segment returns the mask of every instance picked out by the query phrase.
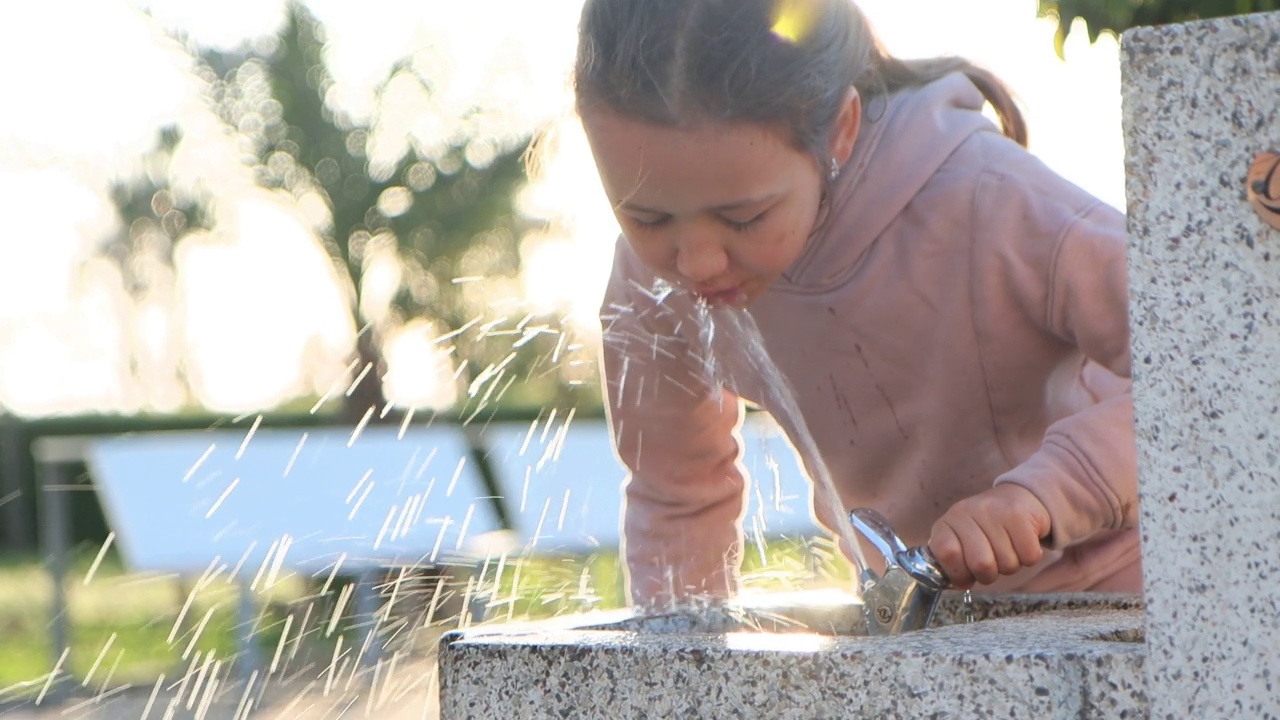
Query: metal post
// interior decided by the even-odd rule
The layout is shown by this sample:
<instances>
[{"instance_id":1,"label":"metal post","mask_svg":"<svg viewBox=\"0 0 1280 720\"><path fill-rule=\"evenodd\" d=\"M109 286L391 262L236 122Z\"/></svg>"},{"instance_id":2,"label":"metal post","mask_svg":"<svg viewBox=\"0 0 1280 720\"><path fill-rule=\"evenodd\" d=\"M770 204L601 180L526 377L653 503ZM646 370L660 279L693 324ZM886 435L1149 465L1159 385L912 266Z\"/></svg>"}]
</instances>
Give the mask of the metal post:
<instances>
[{"instance_id":1,"label":"metal post","mask_svg":"<svg viewBox=\"0 0 1280 720\"><path fill-rule=\"evenodd\" d=\"M379 574L375 571L366 571L359 574L355 580L354 595L356 623L360 630L359 654L357 660L362 668L375 666L382 654L379 638L377 637L380 624L379 613L379 596L376 585Z\"/></svg>"},{"instance_id":2,"label":"metal post","mask_svg":"<svg viewBox=\"0 0 1280 720\"><path fill-rule=\"evenodd\" d=\"M55 663L66 649L67 655L62 664L63 668L70 667L70 637L65 585L70 541L66 489L63 485L63 464L56 462L44 462L37 465L39 528L43 554L52 585L51 630L52 659Z\"/></svg>"},{"instance_id":3,"label":"metal post","mask_svg":"<svg viewBox=\"0 0 1280 720\"><path fill-rule=\"evenodd\" d=\"M263 658L256 641L257 609L249 583L242 580L238 584L238 634L239 658L236 664L238 677L247 683L256 672L260 673L263 669Z\"/></svg>"},{"instance_id":4,"label":"metal post","mask_svg":"<svg viewBox=\"0 0 1280 720\"><path fill-rule=\"evenodd\" d=\"M0 546L6 546L12 550L30 550L34 539L30 522L28 499L23 497L22 473L24 469L23 454L28 450L22 443L22 435L17 420L9 416L0 415Z\"/></svg>"}]
</instances>

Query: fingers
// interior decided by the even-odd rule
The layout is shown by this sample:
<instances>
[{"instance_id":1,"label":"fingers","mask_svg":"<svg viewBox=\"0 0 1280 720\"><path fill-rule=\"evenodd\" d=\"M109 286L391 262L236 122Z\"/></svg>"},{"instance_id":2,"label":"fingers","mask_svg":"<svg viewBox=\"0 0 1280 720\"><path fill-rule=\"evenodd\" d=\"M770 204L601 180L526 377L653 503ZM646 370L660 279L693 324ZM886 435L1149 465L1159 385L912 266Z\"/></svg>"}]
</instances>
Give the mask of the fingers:
<instances>
[{"instance_id":1,"label":"fingers","mask_svg":"<svg viewBox=\"0 0 1280 720\"><path fill-rule=\"evenodd\" d=\"M964 559L964 544L957 532L943 518L934 524L928 544L928 548L947 576L953 586L959 589L970 589L975 583L975 579Z\"/></svg>"},{"instance_id":2,"label":"fingers","mask_svg":"<svg viewBox=\"0 0 1280 720\"><path fill-rule=\"evenodd\" d=\"M1033 494L1018 486L999 486L992 490L959 502L934 524L929 543L929 548L956 588L967 589L977 583L992 583L1001 575L1008 575L1038 563L1044 551L1039 538L1048 533L1048 515Z\"/></svg>"},{"instance_id":3,"label":"fingers","mask_svg":"<svg viewBox=\"0 0 1280 720\"><path fill-rule=\"evenodd\" d=\"M1042 535L1033 519L1026 518L1015 526L1015 530L1009 533L1010 543L1018 559L1019 567L1030 567L1040 562L1044 554L1044 546L1042 542Z\"/></svg>"},{"instance_id":4,"label":"fingers","mask_svg":"<svg viewBox=\"0 0 1280 720\"><path fill-rule=\"evenodd\" d=\"M997 524L984 524L972 515L958 514L945 517L936 525L929 544L931 550L955 586L964 589L976 583L986 584L993 582L1002 574L1012 574L1023 567L1019 553L1006 530Z\"/></svg>"}]
</instances>

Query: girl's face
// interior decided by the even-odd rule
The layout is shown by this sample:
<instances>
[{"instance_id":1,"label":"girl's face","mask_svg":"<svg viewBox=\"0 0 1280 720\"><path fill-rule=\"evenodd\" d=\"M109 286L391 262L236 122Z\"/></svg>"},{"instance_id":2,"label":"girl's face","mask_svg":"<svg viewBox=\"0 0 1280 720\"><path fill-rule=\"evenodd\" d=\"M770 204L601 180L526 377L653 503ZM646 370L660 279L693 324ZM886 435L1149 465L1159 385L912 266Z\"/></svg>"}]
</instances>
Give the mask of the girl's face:
<instances>
[{"instance_id":1,"label":"girl's face","mask_svg":"<svg viewBox=\"0 0 1280 720\"><path fill-rule=\"evenodd\" d=\"M623 232L639 258L660 277L700 295L712 303L741 306L754 300L799 257L816 222L822 192L821 171L812 155L792 146L778 133L757 124L708 123L691 128L673 128L631 119L599 105L582 109L583 124L605 190Z\"/></svg>"}]
</instances>

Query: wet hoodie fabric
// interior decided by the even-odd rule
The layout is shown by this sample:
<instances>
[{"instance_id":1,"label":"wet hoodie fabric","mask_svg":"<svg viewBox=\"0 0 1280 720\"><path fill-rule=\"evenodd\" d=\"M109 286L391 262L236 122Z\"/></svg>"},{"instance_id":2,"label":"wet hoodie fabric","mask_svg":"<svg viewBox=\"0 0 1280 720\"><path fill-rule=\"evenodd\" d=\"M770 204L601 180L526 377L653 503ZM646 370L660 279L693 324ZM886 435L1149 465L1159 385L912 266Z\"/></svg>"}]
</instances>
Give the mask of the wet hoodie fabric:
<instances>
[{"instance_id":1,"label":"wet hoodie fabric","mask_svg":"<svg viewBox=\"0 0 1280 720\"><path fill-rule=\"evenodd\" d=\"M957 72L921 88L864 100L862 129L803 253L781 278L747 308L771 357L793 389L796 405L833 480L843 510L870 506L880 511L909 546L927 542L931 526L953 503L1001 483L1018 483L1039 497L1052 518L1044 561L984 589L1018 592L1140 589L1135 447L1133 442L1124 215L1063 179L1002 133L982 114L983 97L967 78ZM778 388L730 346L741 340L715 333L688 295L654 290L656 279L620 238L602 312L605 372L611 425L620 457L630 470L625 492L623 547L633 602L644 604L695 594L730 595L738 589L746 479L738 461L743 399L771 412L798 442ZM815 492L814 516L829 528L835 527L822 492Z\"/></svg>"}]
</instances>

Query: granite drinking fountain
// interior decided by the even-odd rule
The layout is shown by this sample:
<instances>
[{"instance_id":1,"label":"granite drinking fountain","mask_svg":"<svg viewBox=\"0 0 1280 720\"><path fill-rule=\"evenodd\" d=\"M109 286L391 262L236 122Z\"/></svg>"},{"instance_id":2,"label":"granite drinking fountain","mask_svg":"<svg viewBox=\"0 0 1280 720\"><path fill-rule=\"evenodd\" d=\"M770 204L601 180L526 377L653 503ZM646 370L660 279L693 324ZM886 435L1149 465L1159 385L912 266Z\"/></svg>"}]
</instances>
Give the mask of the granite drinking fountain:
<instances>
[{"instance_id":1,"label":"granite drinking fountain","mask_svg":"<svg viewBox=\"0 0 1280 720\"><path fill-rule=\"evenodd\" d=\"M728 604L642 612L625 610L465 631L444 637L440 648L442 717L795 717L974 716L1020 716L1023 711L1050 717L1136 716L1145 704L1142 690L1141 613L1137 597L1089 595L1018 596L966 598L963 593L938 591L932 568L918 550L887 546L889 564L882 576L870 574L860 593L815 590L739 597ZM919 560L927 567L921 576L906 561Z\"/></svg>"},{"instance_id":2,"label":"granite drinking fountain","mask_svg":"<svg viewBox=\"0 0 1280 720\"><path fill-rule=\"evenodd\" d=\"M645 613L596 613L519 625L483 626L446 635L438 649L442 717L995 717L1093 718L1280 717L1280 409L1280 233L1263 222L1247 203L1245 176L1257 152L1280 149L1280 12L1133 30L1122 37L1122 78L1128 208L1132 346L1145 583L1143 597L1082 594L964 598L944 591L926 628L887 636L869 633L862 603L849 594L813 592L740 599L727 606Z\"/></svg>"}]
</instances>

